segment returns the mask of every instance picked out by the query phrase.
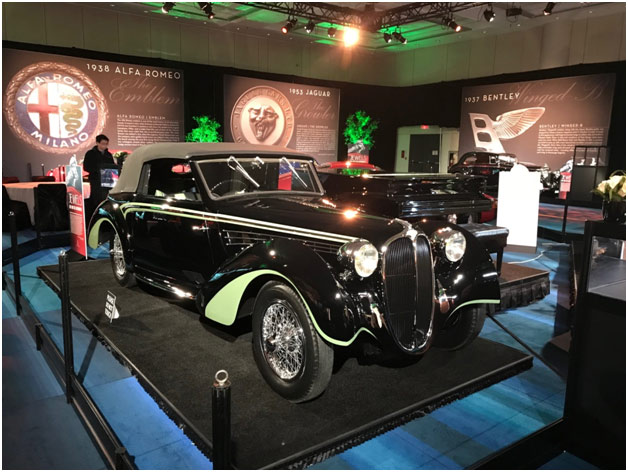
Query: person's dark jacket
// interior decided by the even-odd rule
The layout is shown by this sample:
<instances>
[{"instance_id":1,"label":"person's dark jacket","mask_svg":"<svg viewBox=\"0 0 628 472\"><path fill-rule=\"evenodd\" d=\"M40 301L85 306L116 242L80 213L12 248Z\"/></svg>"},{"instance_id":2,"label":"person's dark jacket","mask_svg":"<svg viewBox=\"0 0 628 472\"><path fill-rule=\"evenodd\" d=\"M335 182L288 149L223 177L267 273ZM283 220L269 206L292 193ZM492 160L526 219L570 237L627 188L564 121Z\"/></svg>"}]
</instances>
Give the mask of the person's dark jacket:
<instances>
[{"instance_id":1,"label":"person's dark jacket","mask_svg":"<svg viewBox=\"0 0 628 472\"><path fill-rule=\"evenodd\" d=\"M115 163L112 155L107 149L103 154L99 151L97 146L95 146L86 153L83 163L83 169L89 173L90 193L90 199L93 206L97 205L107 197L107 189L103 189L101 185L101 177L100 170L103 168L108 168L115 167Z\"/></svg>"}]
</instances>

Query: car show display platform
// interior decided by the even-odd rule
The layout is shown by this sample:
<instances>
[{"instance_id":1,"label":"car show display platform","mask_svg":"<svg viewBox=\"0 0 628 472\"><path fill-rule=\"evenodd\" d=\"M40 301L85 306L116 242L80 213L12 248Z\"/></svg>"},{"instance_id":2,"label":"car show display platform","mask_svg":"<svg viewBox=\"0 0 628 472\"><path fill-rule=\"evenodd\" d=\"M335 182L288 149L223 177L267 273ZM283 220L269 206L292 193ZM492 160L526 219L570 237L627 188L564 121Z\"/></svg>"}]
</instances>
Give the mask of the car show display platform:
<instances>
[{"instance_id":1,"label":"car show display platform","mask_svg":"<svg viewBox=\"0 0 628 472\"><path fill-rule=\"evenodd\" d=\"M500 286L500 294L501 302L498 310L503 310L527 305L543 298L550 293L550 284L549 271L536 269L516 264L507 263L502 265L501 273L499 278Z\"/></svg>"},{"instance_id":2,"label":"car show display platform","mask_svg":"<svg viewBox=\"0 0 628 472\"><path fill-rule=\"evenodd\" d=\"M330 387L318 399L302 404L289 403L271 390L259 373L252 354L250 324L245 320L230 327L223 327L201 317L192 307L144 286L127 289L119 286L115 280L108 260L69 263L71 309L111 351L118 360L128 366L146 390L199 448L211 457L212 437L211 385L216 371L223 369L228 371L231 382L233 466L237 468L302 468L320 461L453 401L532 367L532 356L507 346L479 338L462 351L450 352L432 349L416 362L404 366L362 365L348 350L337 355ZM38 274L55 292L59 293L59 266L39 266ZM105 315L105 302L108 290L116 296L116 306L120 317L111 321Z\"/></svg>"}]
</instances>

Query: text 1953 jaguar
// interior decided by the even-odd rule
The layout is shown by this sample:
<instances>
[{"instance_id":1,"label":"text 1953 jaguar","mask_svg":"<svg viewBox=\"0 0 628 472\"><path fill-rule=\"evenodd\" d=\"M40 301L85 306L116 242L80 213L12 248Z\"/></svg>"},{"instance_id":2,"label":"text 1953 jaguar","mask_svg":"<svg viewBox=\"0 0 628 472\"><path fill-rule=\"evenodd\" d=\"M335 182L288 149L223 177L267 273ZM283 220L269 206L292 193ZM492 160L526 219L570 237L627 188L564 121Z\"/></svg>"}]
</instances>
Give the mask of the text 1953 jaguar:
<instances>
[{"instance_id":1,"label":"text 1953 jaguar","mask_svg":"<svg viewBox=\"0 0 628 472\"><path fill-rule=\"evenodd\" d=\"M90 223L89 243L92 248L109 241L113 272L119 283L126 287L138 280L194 301L204 316L222 325L231 325L240 317L252 315L253 351L258 368L269 385L282 396L294 402L309 400L323 392L331 379L334 350L368 338L384 351L417 357L433 345L456 350L472 341L482 327L487 307L499 302L499 284L489 255L471 234L451 224L433 222L414 226L402 220L384 219L337 207L326 199L311 158L283 148L232 144L181 143L148 145L137 149L126 162L119 180L106 201L100 204Z\"/></svg>"}]
</instances>

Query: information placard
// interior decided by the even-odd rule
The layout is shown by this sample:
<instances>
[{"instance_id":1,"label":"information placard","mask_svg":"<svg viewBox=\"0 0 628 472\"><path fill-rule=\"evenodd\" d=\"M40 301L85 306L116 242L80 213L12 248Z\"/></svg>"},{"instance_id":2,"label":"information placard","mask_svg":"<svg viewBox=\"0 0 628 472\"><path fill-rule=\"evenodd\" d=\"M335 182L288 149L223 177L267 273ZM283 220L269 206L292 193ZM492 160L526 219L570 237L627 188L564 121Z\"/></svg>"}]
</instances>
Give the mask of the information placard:
<instances>
[{"instance_id":1,"label":"information placard","mask_svg":"<svg viewBox=\"0 0 628 472\"><path fill-rule=\"evenodd\" d=\"M340 93L338 89L272 81L235 76L225 76L224 83L225 125L225 141L284 146L313 156L321 163L337 160L339 106Z\"/></svg>"}]
</instances>

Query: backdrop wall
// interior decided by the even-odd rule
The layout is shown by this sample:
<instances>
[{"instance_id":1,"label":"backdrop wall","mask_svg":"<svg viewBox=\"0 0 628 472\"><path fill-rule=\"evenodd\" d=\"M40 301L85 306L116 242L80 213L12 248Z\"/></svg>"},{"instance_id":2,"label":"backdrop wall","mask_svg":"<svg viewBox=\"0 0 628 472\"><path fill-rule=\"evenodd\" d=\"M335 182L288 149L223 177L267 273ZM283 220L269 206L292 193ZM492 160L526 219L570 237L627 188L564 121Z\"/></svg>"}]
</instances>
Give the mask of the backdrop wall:
<instances>
[{"instance_id":1,"label":"backdrop wall","mask_svg":"<svg viewBox=\"0 0 628 472\"><path fill-rule=\"evenodd\" d=\"M389 87L329 81L256 71L248 71L227 67L201 65L156 58L148 58L75 49L3 41L3 46L110 61L127 62L143 65L165 67L182 70L184 78L184 100L185 132L189 131L194 125L192 117L201 114L209 114L222 123L224 114L223 95L223 76L227 74L337 88L340 90L340 130L343 129L346 118L357 109L362 109L381 123L375 134L375 146L370 153L370 162L388 169L394 169L398 127L425 124L451 128L459 128L462 88L467 86L521 81L609 72L616 74L616 85L608 141L611 148L611 168L625 168L625 108L626 62L620 62L578 65L551 69L408 87ZM339 132L339 157L346 155L346 147Z\"/></svg>"}]
</instances>

